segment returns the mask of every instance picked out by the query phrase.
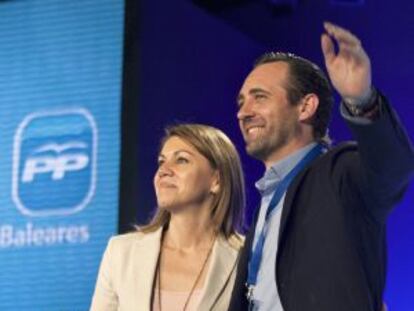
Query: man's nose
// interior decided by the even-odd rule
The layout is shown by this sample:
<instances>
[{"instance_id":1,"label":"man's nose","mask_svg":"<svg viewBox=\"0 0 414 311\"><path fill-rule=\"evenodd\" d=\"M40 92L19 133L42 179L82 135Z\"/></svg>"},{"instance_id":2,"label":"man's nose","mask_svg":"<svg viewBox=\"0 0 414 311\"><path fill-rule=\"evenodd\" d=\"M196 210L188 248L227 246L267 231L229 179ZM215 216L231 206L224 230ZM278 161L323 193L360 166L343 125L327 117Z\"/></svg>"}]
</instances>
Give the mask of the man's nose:
<instances>
[{"instance_id":1,"label":"man's nose","mask_svg":"<svg viewBox=\"0 0 414 311\"><path fill-rule=\"evenodd\" d=\"M237 117L239 120L243 120L247 118L252 117L254 114L252 100L246 99L240 107L237 113Z\"/></svg>"}]
</instances>

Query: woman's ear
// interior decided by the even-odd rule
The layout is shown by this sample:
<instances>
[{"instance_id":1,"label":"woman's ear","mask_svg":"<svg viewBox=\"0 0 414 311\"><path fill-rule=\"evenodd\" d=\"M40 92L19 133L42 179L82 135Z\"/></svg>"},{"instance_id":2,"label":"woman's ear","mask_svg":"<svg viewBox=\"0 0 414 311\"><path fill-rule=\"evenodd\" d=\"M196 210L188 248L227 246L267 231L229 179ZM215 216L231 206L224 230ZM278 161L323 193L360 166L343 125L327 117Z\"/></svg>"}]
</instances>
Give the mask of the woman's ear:
<instances>
[{"instance_id":1,"label":"woman's ear","mask_svg":"<svg viewBox=\"0 0 414 311\"><path fill-rule=\"evenodd\" d=\"M213 178L212 185L211 183L210 193L213 194L217 194L219 192L220 188L220 179L219 172L216 170L214 173Z\"/></svg>"}]
</instances>

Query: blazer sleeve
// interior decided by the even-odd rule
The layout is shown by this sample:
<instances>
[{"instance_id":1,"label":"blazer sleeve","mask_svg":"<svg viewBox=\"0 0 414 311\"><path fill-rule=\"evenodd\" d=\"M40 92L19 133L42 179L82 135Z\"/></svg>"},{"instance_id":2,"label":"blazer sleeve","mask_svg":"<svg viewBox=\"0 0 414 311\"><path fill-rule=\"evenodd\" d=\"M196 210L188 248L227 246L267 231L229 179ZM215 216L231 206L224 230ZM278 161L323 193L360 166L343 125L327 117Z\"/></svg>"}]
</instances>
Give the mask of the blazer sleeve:
<instances>
[{"instance_id":1,"label":"blazer sleeve","mask_svg":"<svg viewBox=\"0 0 414 311\"><path fill-rule=\"evenodd\" d=\"M113 275L112 266L113 257L115 254L113 239L111 238L105 251L102 259L98 275L96 284L91 306L89 311L116 311L118 308L118 297L115 289Z\"/></svg>"},{"instance_id":2,"label":"blazer sleeve","mask_svg":"<svg viewBox=\"0 0 414 311\"><path fill-rule=\"evenodd\" d=\"M233 287L229 306L228 311L247 311L249 303L246 297L246 288L245 284L247 280L248 262L253 241L254 237L254 234L257 222L258 212L258 208L255 213L254 219L252 224L247 234L244 245L240 251L240 258L237 267L236 277L235 282Z\"/></svg>"},{"instance_id":3,"label":"blazer sleeve","mask_svg":"<svg viewBox=\"0 0 414 311\"><path fill-rule=\"evenodd\" d=\"M377 221L385 222L387 216L391 209L401 198L408 184L414 170L414 150L411 142L397 115L390 105L385 97L378 93L377 101L380 106L380 115L376 120L366 123L356 122L346 119L355 139L358 141L358 151L360 163L356 176L364 194L365 205L371 215L375 217Z\"/></svg>"}]
</instances>

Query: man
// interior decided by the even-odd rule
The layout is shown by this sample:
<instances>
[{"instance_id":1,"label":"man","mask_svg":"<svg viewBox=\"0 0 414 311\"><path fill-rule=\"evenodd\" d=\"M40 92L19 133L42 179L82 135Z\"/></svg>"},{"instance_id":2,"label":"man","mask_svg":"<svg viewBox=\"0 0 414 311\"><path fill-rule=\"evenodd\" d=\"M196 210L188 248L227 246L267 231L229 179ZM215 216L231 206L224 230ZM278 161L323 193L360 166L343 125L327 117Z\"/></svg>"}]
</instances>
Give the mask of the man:
<instances>
[{"instance_id":1,"label":"man","mask_svg":"<svg viewBox=\"0 0 414 311\"><path fill-rule=\"evenodd\" d=\"M291 311L379 311L382 307L386 263L385 232L386 219L393 206L401 197L414 169L414 154L412 146L387 100L371 84L370 61L358 39L348 31L330 23L324 23L326 33L321 36L321 44L330 80L342 98L341 113L349 125L358 144L348 143L326 150L327 130L333 98L328 80L316 65L295 55L283 53L271 53L263 56L245 80L238 97L239 110L237 115L248 153L264 163L266 172L256 185L262 195L262 199L255 223L249 234L240 260L236 282L229 310ZM334 40L339 48L335 53Z\"/></svg>"}]
</instances>

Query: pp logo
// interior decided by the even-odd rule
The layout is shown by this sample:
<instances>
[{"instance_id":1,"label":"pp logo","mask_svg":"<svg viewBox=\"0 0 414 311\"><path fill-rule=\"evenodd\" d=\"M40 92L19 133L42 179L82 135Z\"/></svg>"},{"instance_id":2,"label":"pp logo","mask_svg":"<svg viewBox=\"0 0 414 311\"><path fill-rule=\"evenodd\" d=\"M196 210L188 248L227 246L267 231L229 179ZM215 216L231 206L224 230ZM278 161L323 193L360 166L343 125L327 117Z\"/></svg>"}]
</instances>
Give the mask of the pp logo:
<instances>
[{"instance_id":1,"label":"pp logo","mask_svg":"<svg viewBox=\"0 0 414 311\"><path fill-rule=\"evenodd\" d=\"M91 114L86 109L73 109L48 112L31 113L20 123L14 138L13 167L12 196L17 207L23 214L31 216L66 215L78 212L86 206L94 195L96 174L97 129L96 124Z\"/></svg>"}]
</instances>

